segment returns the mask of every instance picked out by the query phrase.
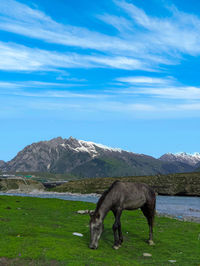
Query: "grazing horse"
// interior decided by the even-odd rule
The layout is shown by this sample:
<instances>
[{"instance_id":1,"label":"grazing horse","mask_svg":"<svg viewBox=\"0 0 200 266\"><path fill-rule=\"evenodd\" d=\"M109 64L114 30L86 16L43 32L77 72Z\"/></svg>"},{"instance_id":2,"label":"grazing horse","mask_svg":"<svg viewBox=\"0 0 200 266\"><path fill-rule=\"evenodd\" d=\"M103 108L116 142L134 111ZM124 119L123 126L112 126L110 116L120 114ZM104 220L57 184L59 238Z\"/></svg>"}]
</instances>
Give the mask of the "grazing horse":
<instances>
[{"instance_id":1,"label":"grazing horse","mask_svg":"<svg viewBox=\"0 0 200 266\"><path fill-rule=\"evenodd\" d=\"M90 243L89 247L92 249L97 249L98 245L98 241L100 237L103 230L103 221L105 217L110 210L112 211L115 217L115 221L112 228L114 235L114 243L113 248L117 249L122 245L123 239L121 228L120 217L123 210L135 210L141 208L144 215L147 219L149 227L149 238L148 243L153 246L153 223L155 212L155 207L156 197L155 193L148 185L141 183L135 183L115 181L102 195L97 204L96 208L94 212L89 215L91 216L90 223Z\"/></svg>"}]
</instances>

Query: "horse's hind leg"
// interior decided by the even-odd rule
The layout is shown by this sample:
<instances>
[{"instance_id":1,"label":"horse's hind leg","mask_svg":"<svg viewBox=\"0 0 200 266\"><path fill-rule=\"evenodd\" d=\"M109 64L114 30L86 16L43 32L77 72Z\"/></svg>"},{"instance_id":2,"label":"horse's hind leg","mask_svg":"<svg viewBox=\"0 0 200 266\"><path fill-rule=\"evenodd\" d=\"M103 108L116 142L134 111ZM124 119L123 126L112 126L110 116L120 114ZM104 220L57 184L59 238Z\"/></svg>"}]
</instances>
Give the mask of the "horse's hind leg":
<instances>
[{"instance_id":1,"label":"horse's hind leg","mask_svg":"<svg viewBox=\"0 0 200 266\"><path fill-rule=\"evenodd\" d=\"M155 206L148 205L147 202L141 209L148 222L149 228L149 239L148 241L149 245L154 245L153 238L153 226L155 211Z\"/></svg>"},{"instance_id":2,"label":"horse's hind leg","mask_svg":"<svg viewBox=\"0 0 200 266\"><path fill-rule=\"evenodd\" d=\"M117 210L112 210L115 217L115 221L113 225L114 242L113 248L116 249L118 249L121 245L123 241L123 238L121 230L121 226L120 217L122 212L123 211L119 209Z\"/></svg>"}]
</instances>

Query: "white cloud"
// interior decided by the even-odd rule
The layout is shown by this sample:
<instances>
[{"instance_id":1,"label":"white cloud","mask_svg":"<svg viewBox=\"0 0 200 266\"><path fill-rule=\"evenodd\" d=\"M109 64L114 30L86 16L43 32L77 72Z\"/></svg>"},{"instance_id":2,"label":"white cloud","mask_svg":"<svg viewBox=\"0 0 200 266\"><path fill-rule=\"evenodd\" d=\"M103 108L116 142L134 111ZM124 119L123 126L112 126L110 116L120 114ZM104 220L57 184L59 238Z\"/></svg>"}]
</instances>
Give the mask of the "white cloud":
<instances>
[{"instance_id":1,"label":"white cloud","mask_svg":"<svg viewBox=\"0 0 200 266\"><path fill-rule=\"evenodd\" d=\"M137 38L139 35L140 41L146 41L152 50L159 49L156 51L161 51L169 53L176 51L182 53L186 53L192 55L196 55L200 54L200 20L197 16L189 14L179 11L175 8L172 9L170 16L164 18L160 18L154 17L148 15L141 9L135 6L134 4L123 1L115 0L115 3L121 8L133 19L133 23L135 23L141 27L141 29L147 30L142 34L137 33Z\"/></svg>"},{"instance_id":2,"label":"white cloud","mask_svg":"<svg viewBox=\"0 0 200 266\"><path fill-rule=\"evenodd\" d=\"M118 81L125 83L133 84L138 85L151 85L149 86L161 85L168 84L172 82L172 79L162 78L149 77L143 76L134 76L130 77L122 77L115 79Z\"/></svg>"},{"instance_id":3,"label":"white cloud","mask_svg":"<svg viewBox=\"0 0 200 266\"><path fill-rule=\"evenodd\" d=\"M0 11L1 16L0 23L0 29L29 37L38 39L46 42L88 49L94 49L108 54L104 56L97 54L92 60L85 54L86 58L80 55L74 54L64 56L65 62L63 67L69 67L70 63L74 67L84 67L77 59L83 59L85 67L91 67L96 61L97 67L107 67L127 69L138 69L147 70L158 69L159 64L176 64L180 59L179 51L191 54L196 54L200 53L200 45L199 28L200 20L196 17L178 11L173 12L173 16L165 18L153 18L149 16L141 9L124 1L115 1L120 8L129 14L130 18L108 14L101 14L97 15L102 21L111 25L119 30L119 34L110 36L96 31L81 27L70 25L65 25L57 22L40 10L31 8L26 5L13 0L1 0ZM42 69L43 63L34 58L30 62L25 62L29 70ZM9 65L19 62L19 55L14 59L9 57L2 67L9 70ZM26 50L24 46L24 52L21 56L26 61ZM23 64L18 66L18 70L26 70ZM55 58L59 56L52 52L52 60L56 61ZM135 28L135 23L139 25L140 29ZM41 56L44 57L44 52L41 52ZM183 21L186 17L186 22Z\"/></svg>"},{"instance_id":4,"label":"white cloud","mask_svg":"<svg viewBox=\"0 0 200 266\"><path fill-rule=\"evenodd\" d=\"M64 45L71 46L86 48L95 49L102 51L109 51L113 49L121 51L122 50L129 50L134 51L135 47L130 45L126 40L123 40L117 37L110 36L105 34L93 31L86 28L69 25L65 25L58 23L44 13L37 9L33 9L25 5L13 0L1 0L0 11L2 15L0 23L0 29L7 31L12 32L30 37L35 38L48 42L52 43L56 43Z\"/></svg>"},{"instance_id":5,"label":"white cloud","mask_svg":"<svg viewBox=\"0 0 200 266\"><path fill-rule=\"evenodd\" d=\"M117 29L112 36L97 31L71 25L65 25L57 22L43 12L13 0L1 0L0 11L0 29L50 43L54 43L66 46L70 46L83 49L73 52L62 52L28 47L13 43L0 42L0 70L15 71L58 71L62 73L63 69L74 68L105 68L131 70L158 71L162 65L176 64L182 60L183 54L200 55L200 20L197 16L181 12L174 7L168 17L151 17L143 10L128 2L117 0L113 1L121 8L121 16L107 13L96 15L100 20ZM187 111L193 113L199 110L200 88L180 85L175 79L168 77L152 77L147 74L143 76L135 76L129 73L130 76L115 79L122 84L119 91L114 90L106 95L89 93L71 92L63 89L70 87L84 85L75 83L85 81L62 75L57 77L58 80L67 80L71 83L56 83L36 81L22 82L0 82L1 93L5 94L10 89L9 94L25 97L30 101L34 99L32 108L45 108L43 101L49 98L49 106L47 101L45 107L54 110L60 104L62 109L73 107L89 110L92 114L92 110L99 111L119 112L129 114L142 114L149 115L163 113L172 114L176 111L181 113ZM63 99L66 103L57 103ZM33 88L41 88L34 92ZM40 104L38 98L42 98ZM37 42L38 48L41 43Z\"/></svg>"},{"instance_id":6,"label":"white cloud","mask_svg":"<svg viewBox=\"0 0 200 266\"><path fill-rule=\"evenodd\" d=\"M114 56L92 55L88 55L73 53L60 53L58 52L26 47L22 45L16 45L18 44L0 42L0 70L17 71L54 71L63 68L108 68L125 69L132 70L136 69L145 70L151 70L151 66L141 60L120 56Z\"/></svg>"},{"instance_id":7,"label":"white cloud","mask_svg":"<svg viewBox=\"0 0 200 266\"><path fill-rule=\"evenodd\" d=\"M145 62L144 62L141 60L134 59L130 57L126 57L119 56L115 57L93 57L87 58L100 65L102 65L113 68L129 70L133 70L137 69L144 70L152 71L152 70L149 65Z\"/></svg>"},{"instance_id":8,"label":"white cloud","mask_svg":"<svg viewBox=\"0 0 200 266\"><path fill-rule=\"evenodd\" d=\"M93 94L89 94L83 93L85 94L77 93L72 93L69 91L62 91L54 90L56 91L50 90L46 91L34 92L18 91L14 91L13 94L14 95L29 97L44 98L80 98L91 98L93 99L102 97L106 97L107 96Z\"/></svg>"},{"instance_id":9,"label":"white cloud","mask_svg":"<svg viewBox=\"0 0 200 266\"><path fill-rule=\"evenodd\" d=\"M164 103L159 102L155 102L155 101L150 103L146 102L131 103L116 101L108 101L106 102L101 102L101 104L97 104L93 105L89 103L87 107L92 109L106 112L125 114L128 119L129 116L130 120L133 117L138 118L136 117L143 118L148 119L148 118L152 119L159 118L166 118L189 117L200 117L200 112L199 114L200 106L200 102L183 103L163 102Z\"/></svg>"},{"instance_id":10,"label":"white cloud","mask_svg":"<svg viewBox=\"0 0 200 266\"><path fill-rule=\"evenodd\" d=\"M28 88L26 89L33 88L46 88L53 87L53 88L58 87L65 88L72 87L76 86L77 87L85 86L81 84L67 83L60 83L52 82L34 81L28 81L12 82L8 82L0 81L0 88L3 89L8 90L6 89L23 88Z\"/></svg>"},{"instance_id":11,"label":"white cloud","mask_svg":"<svg viewBox=\"0 0 200 266\"><path fill-rule=\"evenodd\" d=\"M117 16L108 14L104 14L102 15L97 15L97 18L108 24L109 24L118 30L118 31L123 32L127 30L129 30L130 31L134 29L132 24L131 21L121 16Z\"/></svg>"},{"instance_id":12,"label":"white cloud","mask_svg":"<svg viewBox=\"0 0 200 266\"><path fill-rule=\"evenodd\" d=\"M200 99L200 88L196 87L190 87L186 86L184 87L172 87L152 88L148 87L132 88L133 89L129 88L129 89L123 92L127 93L142 94L153 96L151 97L155 97L167 99L187 100L193 100Z\"/></svg>"},{"instance_id":13,"label":"white cloud","mask_svg":"<svg viewBox=\"0 0 200 266\"><path fill-rule=\"evenodd\" d=\"M76 92L72 92L65 90L66 88L75 86L75 84L64 84L47 82L35 81L23 81L21 82L0 82L0 95L8 95L12 96L14 95L26 97L41 98L93 98L91 99L99 98L103 98L108 97L108 96L101 94L92 94ZM57 87L62 88L62 90L58 90ZM34 88L38 88L35 92ZM76 85L77 87L82 85Z\"/></svg>"}]
</instances>

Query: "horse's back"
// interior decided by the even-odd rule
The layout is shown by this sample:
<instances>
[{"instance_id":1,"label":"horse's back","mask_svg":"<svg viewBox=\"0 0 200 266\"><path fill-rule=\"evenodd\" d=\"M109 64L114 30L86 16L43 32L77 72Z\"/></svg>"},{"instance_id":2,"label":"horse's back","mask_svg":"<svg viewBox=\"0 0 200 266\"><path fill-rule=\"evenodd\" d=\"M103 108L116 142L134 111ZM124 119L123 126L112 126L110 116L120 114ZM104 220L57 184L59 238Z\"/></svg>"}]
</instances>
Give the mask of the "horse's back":
<instances>
[{"instance_id":1,"label":"horse's back","mask_svg":"<svg viewBox=\"0 0 200 266\"><path fill-rule=\"evenodd\" d=\"M138 183L124 182L118 181L113 184L113 188L112 189L116 198L116 194L120 205L123 209L131 210L140 208L141 207L145 204L152 201L153 200L155 200L155 192L147 185L142 183Z\"/></svg>"}]
</instances>

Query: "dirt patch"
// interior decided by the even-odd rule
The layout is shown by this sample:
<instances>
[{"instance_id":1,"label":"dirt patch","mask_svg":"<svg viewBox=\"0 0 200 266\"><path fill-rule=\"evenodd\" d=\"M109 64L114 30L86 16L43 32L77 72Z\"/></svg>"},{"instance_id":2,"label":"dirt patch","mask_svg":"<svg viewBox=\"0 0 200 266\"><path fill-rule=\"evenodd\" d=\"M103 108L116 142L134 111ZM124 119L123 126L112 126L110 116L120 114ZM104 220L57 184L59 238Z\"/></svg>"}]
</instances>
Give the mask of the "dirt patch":
<instances>
[{"instance_id":1,"label":"dirt patch","mask_svg":"<svg viewBox=\"0 0 200 266\"><path fill-rule=\"evenodd\" d=\"M7 218L0 217L0 221L5 222L9 222L11 220Z\"/></svg>"}]
</instances>

